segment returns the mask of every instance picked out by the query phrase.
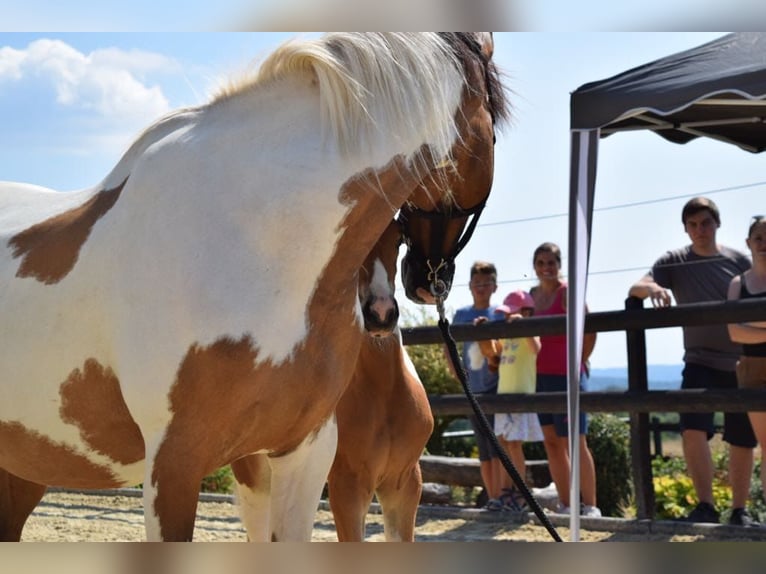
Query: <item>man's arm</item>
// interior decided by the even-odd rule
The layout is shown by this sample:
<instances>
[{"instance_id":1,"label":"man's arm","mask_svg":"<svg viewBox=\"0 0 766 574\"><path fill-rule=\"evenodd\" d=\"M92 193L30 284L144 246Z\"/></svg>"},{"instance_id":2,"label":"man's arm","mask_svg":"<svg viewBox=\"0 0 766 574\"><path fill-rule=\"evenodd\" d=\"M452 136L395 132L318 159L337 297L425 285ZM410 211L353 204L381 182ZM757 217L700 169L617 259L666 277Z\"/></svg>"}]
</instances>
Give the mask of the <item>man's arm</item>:
<instances>
[{"instance_id":1,"label":"man's arm","mask_svg":"<svg viewBox=\"0 0 766 574\"><path fill-rule=\"evenodd\" d=\"M669 291L655 282L654 278L651 274L647 274L629 288L629 296L645 299L649 298L651 300L653 307L667 307L671 305L671 299Z\"/></svg>"}]
</instances>

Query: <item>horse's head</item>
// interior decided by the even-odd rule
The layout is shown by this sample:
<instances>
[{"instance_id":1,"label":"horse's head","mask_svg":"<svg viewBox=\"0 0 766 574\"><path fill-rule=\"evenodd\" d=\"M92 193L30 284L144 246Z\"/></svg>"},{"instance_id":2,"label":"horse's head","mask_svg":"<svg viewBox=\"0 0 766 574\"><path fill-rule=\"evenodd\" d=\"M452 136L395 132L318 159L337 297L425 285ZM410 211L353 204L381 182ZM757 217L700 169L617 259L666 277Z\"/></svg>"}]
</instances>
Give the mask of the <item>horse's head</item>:
<instances>
[{"instance_id":1,"label":"horse's head","mask_svg":"<svg viewBox=\"0 0 766 574\"><path fill-rule=\"evenodd\" d=\"M384 337L392 334L397 325L399 316L399 308L394 296L396 268L399 247L402 241L400 225L396 221L392 221L367 257L359 273L359 282L358 289L364 320L364 326L368 333L375 337Z\"/></svg>"},{"instance_id":2,"label":"horse's head","mask_svg":"<svg viewBox=\"0 0 766 574\"><path fill-rule=\"evenodd\" d=\"M407 297L415 302L431 304L446 297L451 288L455 269L455 258L469 240L491 190L494 167L493 160L496 124L507 118L509 111L498 69L492 61L493 41L490 33L459 33L444 35L463 65L465 80L461 105L455 118L461 135L452 150L451 157L440 163L420 184L400 212L399 219L402 225L407 252L402 260L402 279Z\"/></svg>"}]
</instances>

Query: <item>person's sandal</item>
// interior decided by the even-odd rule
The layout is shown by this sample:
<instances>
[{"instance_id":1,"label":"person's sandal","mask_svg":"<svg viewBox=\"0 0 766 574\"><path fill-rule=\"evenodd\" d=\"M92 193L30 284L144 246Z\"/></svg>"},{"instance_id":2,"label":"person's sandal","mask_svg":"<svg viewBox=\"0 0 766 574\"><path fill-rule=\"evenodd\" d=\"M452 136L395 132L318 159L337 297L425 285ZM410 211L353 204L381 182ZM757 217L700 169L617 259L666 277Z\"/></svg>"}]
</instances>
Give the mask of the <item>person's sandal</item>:
<instances>
[{"instance_id":1,"label":"person's sandal","mask_svg":"<svg viewBox=\"0 0 766 574\"><path fill-rule=\"evenodd\" d=\"M526 501L520 491L514 488L504 488L500 498L500 500L503 505L504 509L520 512L529 512L530 509Z\"/></svg>"},{"instance_id":2,"label":"person's sandal","mask_svg":"<svg viewBox=\"0 0 766 574\"><path fill-rule=\"evenodd\" d=\"M486 510L495 512L503 510L503 503L498 499L489 499L483 508Z\"/></svg>"}]
</instances>

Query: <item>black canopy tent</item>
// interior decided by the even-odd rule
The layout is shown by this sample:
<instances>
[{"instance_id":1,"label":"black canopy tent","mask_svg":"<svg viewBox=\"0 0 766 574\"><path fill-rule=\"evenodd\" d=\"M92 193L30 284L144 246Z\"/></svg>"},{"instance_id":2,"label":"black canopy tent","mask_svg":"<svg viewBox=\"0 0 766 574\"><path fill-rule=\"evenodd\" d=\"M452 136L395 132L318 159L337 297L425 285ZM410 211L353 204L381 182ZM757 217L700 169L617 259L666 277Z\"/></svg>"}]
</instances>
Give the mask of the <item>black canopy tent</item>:
<instances>
[{"instance_id":1,"label":"black canopy tent","mask_svg":"<svg viewBox=\"0 0 766 574\"><path fill-rule=\"evenodd\" d=\"M755 154L766 148L766 33L734 33L705 44L637 67L607 79L583 85L571 94L570 106L571 142L569 232L569 285L567 302L569 443L572 466L570 500L579 500L579 451L576 440L579 433L579 387L584 320L585 297L599 139L620 131L650 130L674 143L685 143L698 137L708 137L738 146ZM579 535L579 514L575 511L571 517L571 531L575 540Z\"/></svg>"}]
</instances>

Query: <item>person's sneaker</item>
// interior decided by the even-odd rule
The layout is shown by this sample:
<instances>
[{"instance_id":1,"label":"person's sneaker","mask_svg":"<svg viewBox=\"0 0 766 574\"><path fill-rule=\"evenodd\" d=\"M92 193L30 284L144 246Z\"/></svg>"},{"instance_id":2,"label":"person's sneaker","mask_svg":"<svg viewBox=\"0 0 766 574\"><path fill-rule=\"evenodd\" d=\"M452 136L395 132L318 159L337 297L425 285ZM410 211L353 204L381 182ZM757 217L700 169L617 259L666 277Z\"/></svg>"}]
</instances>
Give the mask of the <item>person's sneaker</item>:
<instances>
[{"instance_id":1,"label":"person's sneaker","mask_svg":"<svg viewBox=\"0 0 766 574\"><path fill-rule=\"evenodd\" d=\"M602 513L598 507L590 505L581 504L581 509L580 514L584 517L601 517Z\"/></svg>"},{"instance_id":2,"label":"person's sneaker","mask_svg":"<svg viewBox=\"0 0 766 574\"><path fill-rule=\"evenodd\" d=\"M720 523L720 515L710 503L701 502L685 517L678 520L682 522L697 523Z\"/></svg>"},{"instance_id":3,"label":"person's sneaker","mask_svg":"<svg viewBox=\"0 0 766 574\"><path fill-rule=\"evenodd\" d=\"M570 507L563 504L559 502L553 512L553 513L558 514L564 514L569 515L570 513Z\"/></svg>"},{"instance_id":4,"label":"person's sneaker","mask_svg":"<svg viewBox=\"0 0 766 574\"><path fill-rule=\"evenodd\" d=\"M761 527L760 523L753 518L745 508L733 508L728 523L732 525L748 527Z\"/></svg>"}]
</instances>

